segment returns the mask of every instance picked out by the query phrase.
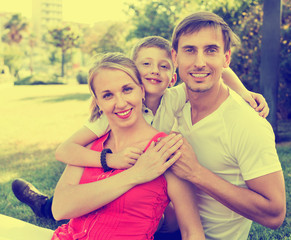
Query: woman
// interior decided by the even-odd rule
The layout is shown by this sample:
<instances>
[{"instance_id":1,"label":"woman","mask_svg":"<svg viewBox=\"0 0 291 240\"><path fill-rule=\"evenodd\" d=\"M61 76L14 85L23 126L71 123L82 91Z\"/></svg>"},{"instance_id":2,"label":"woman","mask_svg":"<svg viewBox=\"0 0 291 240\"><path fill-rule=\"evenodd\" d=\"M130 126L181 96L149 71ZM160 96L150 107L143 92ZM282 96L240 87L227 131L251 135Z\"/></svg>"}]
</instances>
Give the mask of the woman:
<instances>
[{"instance_id":1,"label":"woman","mask_svg":"<svg viewBox=\"0 0 291 240\"><path fill-rule=\"evenodd\" d=\"M58 228L55 232L52 239L135 239L152 239L164 211L170 200L171 200L175 208L183 239L205 239L199 216L194 200L193 192L189 185L176 177L169 171L165 172L180 156L178 149L182 144L182 136L171 134L159 142L158 138L166 136L147 124L142 114L142 101L144 97L144 91L137 69L132 61L121 54L110 54L105 55L95 63L90 71L89 84L93 99L94 108L91 114L99 116L104 113L108 119L111 131L96 141L90 146L93 150L102 151L101 163L104 168L85 168L68 165L58 183L56 189L52 208L55 219L71 219L69 223ZM132 167L127 170L115 170L107 169L106 160L106 153L120 151L131 146L135 146L143 148L145 152ZM154 142L158 142L155 146Z\"/></svg>"}]
</instances>

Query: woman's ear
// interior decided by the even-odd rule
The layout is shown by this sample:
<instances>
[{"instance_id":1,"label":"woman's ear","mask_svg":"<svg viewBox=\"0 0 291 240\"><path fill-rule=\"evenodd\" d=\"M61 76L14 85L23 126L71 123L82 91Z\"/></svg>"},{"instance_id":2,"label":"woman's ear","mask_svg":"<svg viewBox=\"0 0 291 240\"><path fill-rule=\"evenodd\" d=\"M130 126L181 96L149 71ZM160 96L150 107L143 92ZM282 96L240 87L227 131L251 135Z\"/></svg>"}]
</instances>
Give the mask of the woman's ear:
<instances>
[{"instance_id":1,"label":"woman's ear","mask_svg":"<svg viewBox=\"0 0 291 240\"><path fill-rule=\"evenodd\" d=\"M142 95L143 102L145 99L145 89L143 85L141 85Z\"/></svg>"}]
</instances>

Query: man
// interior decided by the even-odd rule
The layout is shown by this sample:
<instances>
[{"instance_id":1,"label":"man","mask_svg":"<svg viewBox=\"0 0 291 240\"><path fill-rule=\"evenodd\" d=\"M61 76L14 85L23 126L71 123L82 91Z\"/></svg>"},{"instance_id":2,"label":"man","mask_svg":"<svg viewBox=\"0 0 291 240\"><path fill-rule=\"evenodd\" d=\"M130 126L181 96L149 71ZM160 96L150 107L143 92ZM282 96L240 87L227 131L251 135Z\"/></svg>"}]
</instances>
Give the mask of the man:
<instances>
[{"instance_id":1,"label":"man","mask_svg":"<svg viewBox=\"0 0 291 240\"><path fill-rule=\"evenodd\" d=\"M269 228L276 229L282 224L286 211L285 189L282 171L275 147L274 135L270 124L256 113L253 109L223 84L221 77L222 70L229 66L231 57L230 47L238 43L238 38L221 18L213 13L203 12L198 12L187 17L178 24L173 33L172 46L172 55L180 77L186 85L189 100L178 117L178 129L187 140L181 150L182 156L175 164L172 169L176 175L194 184L197 188L200 215L207 239L217 239L226 240L247 239L252 221L255 221Z\"/></svg>"}]
</instances>

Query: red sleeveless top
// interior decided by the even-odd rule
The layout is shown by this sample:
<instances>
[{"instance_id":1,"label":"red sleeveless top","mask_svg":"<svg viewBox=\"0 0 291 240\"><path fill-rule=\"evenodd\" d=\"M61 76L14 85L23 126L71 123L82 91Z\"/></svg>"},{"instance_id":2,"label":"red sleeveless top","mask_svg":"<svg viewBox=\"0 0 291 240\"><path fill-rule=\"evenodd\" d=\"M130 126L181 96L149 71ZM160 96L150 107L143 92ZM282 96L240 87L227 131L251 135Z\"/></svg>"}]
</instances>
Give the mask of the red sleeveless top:
<instances>
[{"instance_id":1,"label":"red sleeveless top","mask_svg":"<svg viewBox=\"0 0 291 240\"><path fill-rule=\"evenodd\" d=\"M115 200L100 208L92 212L80 217L72 219L68 223L61 226L55 231L52 240L60 239L61 240L71 240L75 239L82 240L86 239L91 240L148 240L152 239L164 211L169 202L167 191L167 185L165 177L163 175L150 182L138 185L131 189ZM103 168L92 168L86 167L80 180L80 184L102 180L125 170L112 170L104 173ZM104 143L109 134L107 134L93 142L91 149L97 151L102 151ZM159 138L167 135L164 133L157 133L145 148L145 152L153 140L156 142Z\"/></svg>"}]
</instances>

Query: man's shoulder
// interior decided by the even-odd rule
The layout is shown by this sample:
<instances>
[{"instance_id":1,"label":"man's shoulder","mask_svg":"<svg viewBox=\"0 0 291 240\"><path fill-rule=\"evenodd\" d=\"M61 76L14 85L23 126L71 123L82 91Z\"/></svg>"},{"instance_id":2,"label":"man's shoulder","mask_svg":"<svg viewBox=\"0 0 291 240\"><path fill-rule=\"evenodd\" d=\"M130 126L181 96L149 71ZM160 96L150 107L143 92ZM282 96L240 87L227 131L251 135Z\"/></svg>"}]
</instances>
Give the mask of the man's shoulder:
<instances>
[{"instance_id":1,"label":"man's shoulder","mask_svg":"<svg viewBox=\"0 0 291 240\"><path fill-rule=\"evenodd\" d=\"M247 103L238 95L235 93L231 93L227 101L226 105L222 114L221 114L223 119L224 119L226 126L226 127L241 128L241 130L251 130L256 131L257 126L264 126L269 125L268 121L262 117Z\"/></svg>"}]
</instances>

